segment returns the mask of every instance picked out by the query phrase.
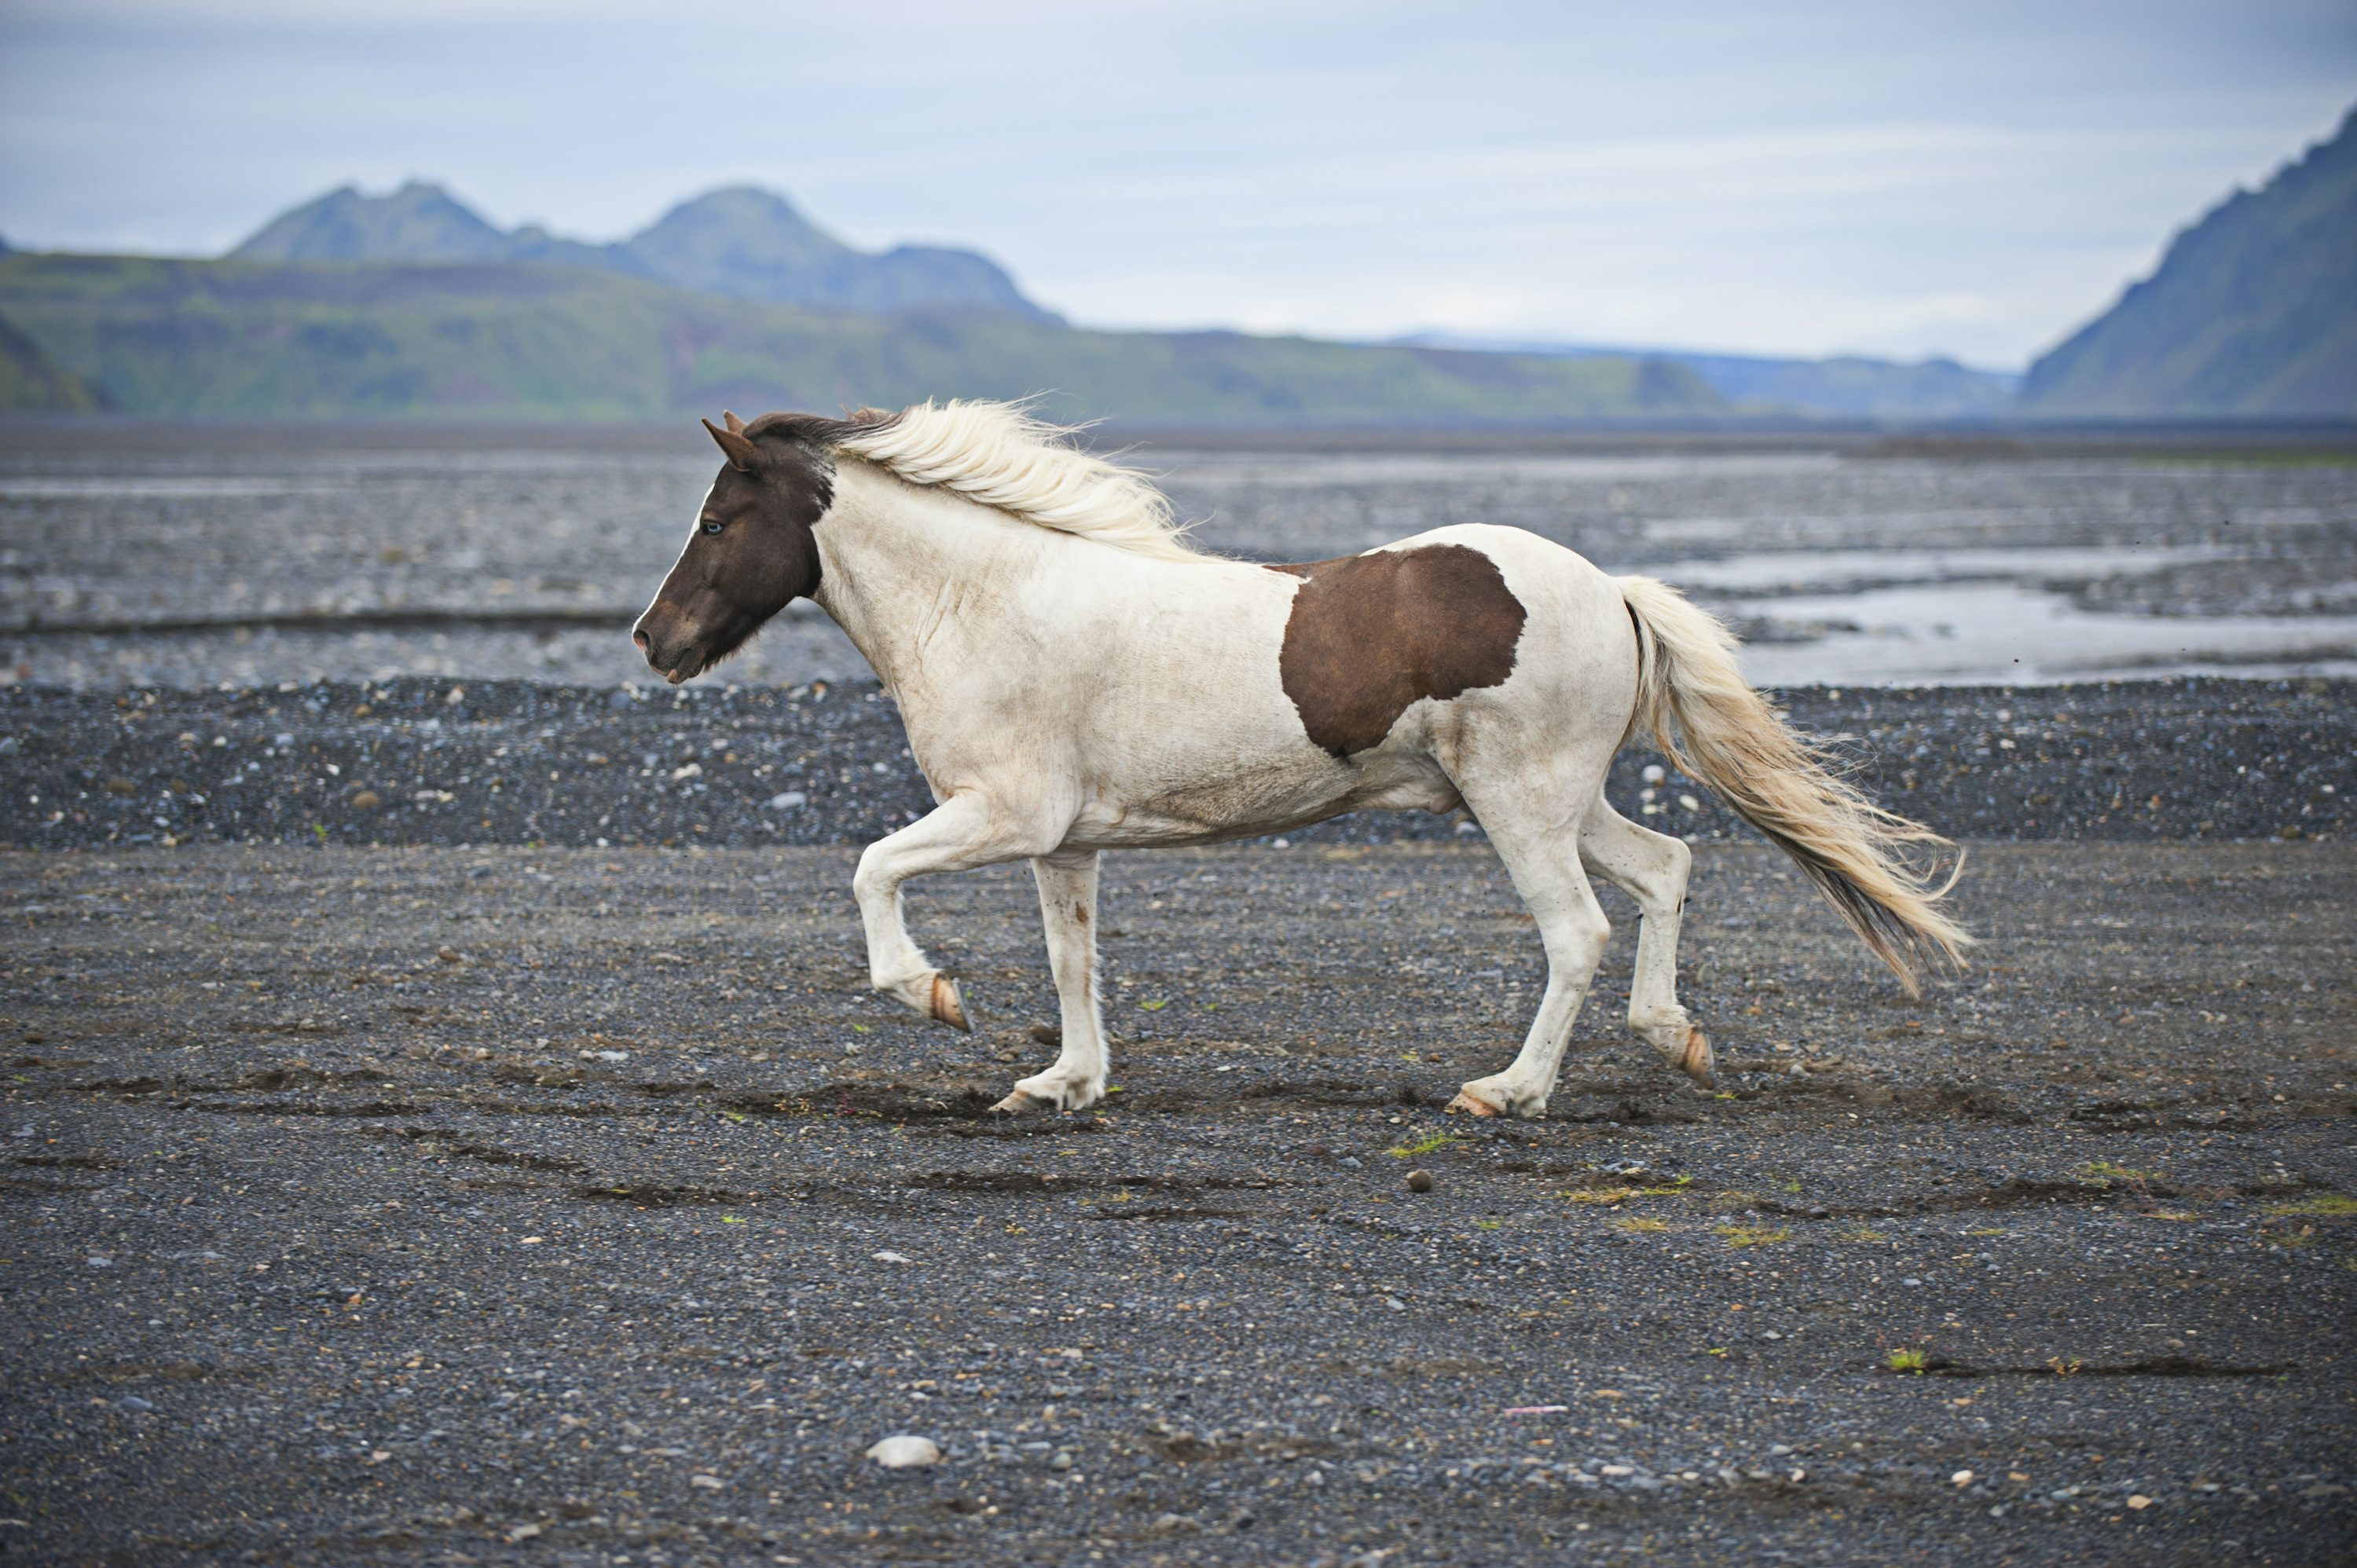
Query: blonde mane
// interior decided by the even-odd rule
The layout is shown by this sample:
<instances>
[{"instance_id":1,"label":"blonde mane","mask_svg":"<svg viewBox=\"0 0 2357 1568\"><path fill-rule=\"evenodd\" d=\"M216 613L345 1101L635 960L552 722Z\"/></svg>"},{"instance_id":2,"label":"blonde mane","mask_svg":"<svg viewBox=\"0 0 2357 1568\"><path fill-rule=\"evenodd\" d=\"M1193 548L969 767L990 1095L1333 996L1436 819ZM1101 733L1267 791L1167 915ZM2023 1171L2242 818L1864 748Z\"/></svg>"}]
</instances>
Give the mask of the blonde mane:
<instances>
[{"instance_id":1,"label":"blonde mane","mask_svg":"<svg viewBox=\"0 0 2357 1568\"><path fill-rule=\"evenodd\" d=\"M1173 562L1205 558L1189 545L1167 499L1145 473L1079 450L1068 439L1082 427L1057 425L1033 417L1022 403L954 398L938 406L929 399L835 441L835 449L864 458L914 484L949 489L1040 527L1096 540L1135 553Z\"/></svg>"}]
</instances>

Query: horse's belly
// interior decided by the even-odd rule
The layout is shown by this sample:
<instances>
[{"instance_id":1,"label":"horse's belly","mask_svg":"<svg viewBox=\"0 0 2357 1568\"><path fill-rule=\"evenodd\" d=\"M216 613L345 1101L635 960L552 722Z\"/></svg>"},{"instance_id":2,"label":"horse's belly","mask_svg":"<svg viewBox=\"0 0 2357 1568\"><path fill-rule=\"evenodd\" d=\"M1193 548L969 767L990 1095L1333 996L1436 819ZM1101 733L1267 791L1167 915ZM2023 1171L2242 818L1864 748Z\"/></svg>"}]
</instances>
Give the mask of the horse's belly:
<instances>
[{"instance_id":1,"label":"horse's belly","mask_svg":"<svg viewBox=\"0 0 2357 1568\"><path fill-rule=\"evenodd\" d=\"M1065 843L1074 848L1159 847L1243 838L1281 832L1361 810L1452 811L1462 803L1458 792L1437 763L1426 755L1372 753L1345 764L1315 748L1305 747L1284 757L1212 771L1185 783L1164 786L1128 800L1111 796L1091 800L1075 822Z\"/></svg>"}]
</instances>

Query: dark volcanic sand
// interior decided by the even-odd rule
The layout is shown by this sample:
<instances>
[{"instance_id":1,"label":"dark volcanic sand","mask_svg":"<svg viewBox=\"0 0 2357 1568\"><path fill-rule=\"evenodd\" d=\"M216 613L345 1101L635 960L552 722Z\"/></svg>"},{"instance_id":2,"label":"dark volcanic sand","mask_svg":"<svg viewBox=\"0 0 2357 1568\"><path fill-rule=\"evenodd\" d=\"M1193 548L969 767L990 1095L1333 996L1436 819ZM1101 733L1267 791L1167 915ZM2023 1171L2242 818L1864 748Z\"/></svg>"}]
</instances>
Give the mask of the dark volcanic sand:
<instances>
[{"instance_id":1,"label":"dark volcanic sand","mask_svg":"<svg viewBox=\"0 0 2357 1568\"><path fill-rule=\"evenodd\" d=\"M369 685L326 683L266 691L86 693L43 687L0 688L0 844L48 848L197 839L444 845L471 843L784 844L864 843L931 807L892 707L872 680L819 688L591 689L410 679ZM2347 835L2357 778L2357 703L2345 682L2189 680L2062 687L1800 690L1785 694L1795 720L1813 732L1854 734L1861 782L1887 803L1956 836L2133 840ZM1657 793L1647 824L1697 839L1749 835L1708 792L1674 777ZM1459 824L1423 814L1383 813L1347 819L1295 837L1330 843L1448 838ZM1657 758L1634 746L1618 760L1610 792L1624 811L1641 813L1641 768Z\"/></svg>"},{"instance_id":2,"label":"dark volcanic sand","mask_svg":"<svg viewBox=\"0 0 2357 1568\"><path fill-rule=\"evenodd\" d=\"M2356 1519L2347 1332L2357 1263L2349 1043L2357 853L2343 843L1976 844L1962 905L1986 941L1975 972L1909 1004L1770 853L1740 844L1698 851L1686 998L1720 1038L1726 1092L1692 1091L1620 1036L1629 910L1547 1122L1479 1124L1437 1113L1457 1083L1505 1061L1541 983L1534 933L1481 844L1241 846L1113 860L1104 915L1117 1093L1098 1114L990 1122L980 1109L1044 1054L1023 1033L1051 1006L1028 878L1013 868L920 886L918 931L965 980L982 1032L958 1037L867 995L843 849L310 849L210 845L0 855L7 1079L0 1112L0 1559L32 1563L1550 1563L2343 1562ZM896 1431L934 1437L945 1466L888 1475L859 1455ZM132 747L180 722L162 713L119 729L101 708L93 735Z\"/></svg>"}]
</instances>

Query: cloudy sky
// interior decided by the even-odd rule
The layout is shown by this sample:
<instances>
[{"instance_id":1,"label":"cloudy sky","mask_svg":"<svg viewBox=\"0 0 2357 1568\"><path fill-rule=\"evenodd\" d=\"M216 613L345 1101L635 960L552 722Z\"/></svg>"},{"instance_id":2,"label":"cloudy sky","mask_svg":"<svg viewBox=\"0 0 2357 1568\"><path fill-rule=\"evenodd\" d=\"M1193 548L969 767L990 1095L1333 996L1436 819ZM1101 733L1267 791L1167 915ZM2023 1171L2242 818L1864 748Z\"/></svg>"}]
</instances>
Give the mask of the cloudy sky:
<instances>
[{"instance_id":1,"label":"cloudy sky","mask_svg":"<svg viewBox=\"0 0 2357 1568\"><path fill-rule=\"evenodd\" d=\"M380 190L414 176L439 180L501 225L532 220L581 238L619 238L683 197L725 182L770 185L854 242L955 242L992 253L1040 301L1093 326L1228 326L1367 338L1416 330L1783 353L1946 354L2015 368L2104 306L2183 222L2330 132L2357 96L2357 6L2345 0L2077 0L1913 6L1881 0L1769 7L1742 0L1627 5L1074 0L692 6L553 0L7 1L0 9L0 234L19 247L217 253L289 204L346 181Z\"/></svg>"}]
</instances>

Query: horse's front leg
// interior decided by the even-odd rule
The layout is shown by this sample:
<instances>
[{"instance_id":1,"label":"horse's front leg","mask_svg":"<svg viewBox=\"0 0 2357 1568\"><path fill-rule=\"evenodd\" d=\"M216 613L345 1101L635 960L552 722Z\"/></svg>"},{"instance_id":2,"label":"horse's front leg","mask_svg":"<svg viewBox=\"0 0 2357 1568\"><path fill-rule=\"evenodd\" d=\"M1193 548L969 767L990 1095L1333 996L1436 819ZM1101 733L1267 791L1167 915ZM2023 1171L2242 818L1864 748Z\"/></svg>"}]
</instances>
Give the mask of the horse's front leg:
<instances>
[{"instance_id":1,"label":"horse's front leg","mask_svg":"<svg viewBox=\"0 0 2357 1568\"><path fill-rule=\"evenodd\" d=\"M980 794L957 794L916 822L869 845L862 855L853 882L866 936L872 988L945 1024L970 1033L972 1026L955 982L934 967L906 930L900 886L914 875L961 871L1017 858L1029 852L1008 816Z\"/></svg>"},{"instance_id":2,"label":"horse's front leg","mask_svg":"<svg viewBox=\"0 0 2357 1568\"><path fill-rule=\"evenodd\" d=\"M1095 852L1033 857L1050 964L1060 1003L1061 1046L1056 1063L1040 1074L1021 1079L995 1110L1012 1112L1042 1106L1075 1111L1095 1103L1103 1094L1108 1063L1100 1012L1095 934L1099 857Z\"/></svg>"}]
</instances>

